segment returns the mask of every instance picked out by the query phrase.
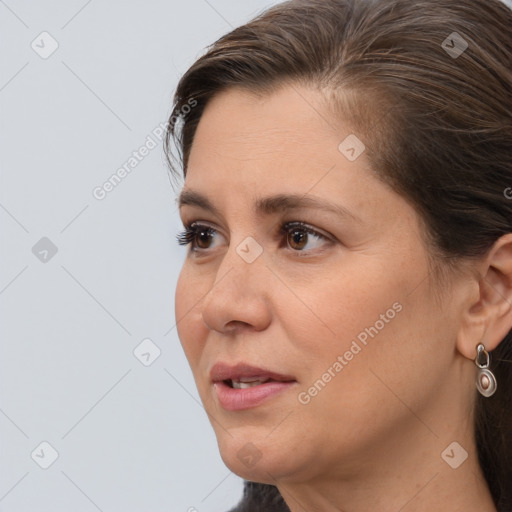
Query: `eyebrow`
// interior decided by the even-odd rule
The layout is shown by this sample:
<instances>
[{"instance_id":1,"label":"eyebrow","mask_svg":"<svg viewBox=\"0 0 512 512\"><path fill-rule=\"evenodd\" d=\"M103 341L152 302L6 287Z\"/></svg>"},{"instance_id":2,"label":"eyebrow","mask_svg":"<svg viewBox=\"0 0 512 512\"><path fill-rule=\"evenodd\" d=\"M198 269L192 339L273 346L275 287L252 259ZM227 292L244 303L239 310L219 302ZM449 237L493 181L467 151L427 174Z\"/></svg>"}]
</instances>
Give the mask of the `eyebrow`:
<instances>
[{"instance_id":1,"label":"eyebrow","mask_svg":"<svg viewBox=\"0 0 512 512\"><path fill-rule=\"evenodd\" d=\"M289 195L281 194L258 200L256 204L256 211L269 215L277 212L304 209L316 209L330 212L343 217L347 217L355 221L362 222L359 217L343 206L313 196L289 194Z\"/></svg>"},{"instance_id":2,"label":"eyebrow","mask_svg":"<svg viewBox=\"0 0 512 512\"><path fill-rule=\"evenodd\" d=\"M358 222L362 222L362 219L349 210L342 206L313 196L292 194L278 194L278 195L262 198L257 200L255 206L255 213L262 215L270 215L285 211L305 209L314 209L326 211L334 213L339 216L346 217ZM215 215L220 216L220 212L206 196L192 190L183 190L178 199L179 208L186 205L194 206L210 212Z\"/></svg>"},{"instance_id":3,"label":"eyebrow","mask_svg":"<svg viewBox=\"0 0 512 512\"><path fill-rule=\"evenodd\" d=\"M219 216L219 211L208 198L197 192L190 190L183 190L180 194L178 198L178 205L180 209L186 205L197 207L204 210L208 211L218 216Z\"/></svg>"}]
</instances>

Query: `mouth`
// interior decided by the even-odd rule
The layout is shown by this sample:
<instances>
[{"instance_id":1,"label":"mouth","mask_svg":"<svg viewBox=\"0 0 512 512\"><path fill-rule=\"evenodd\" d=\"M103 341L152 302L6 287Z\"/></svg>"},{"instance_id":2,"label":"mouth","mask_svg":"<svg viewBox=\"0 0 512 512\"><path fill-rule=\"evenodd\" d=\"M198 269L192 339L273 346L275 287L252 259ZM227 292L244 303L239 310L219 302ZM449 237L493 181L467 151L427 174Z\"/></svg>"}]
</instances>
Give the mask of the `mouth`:
<instances>
[{"instance_id":1,"label":"mouth","mask_svg":"<svg viewBox=\"0 0 512 512\"><path fill-rule=\"evenodd\" d=\"M246 389L264 384L268 382L288 382L286 381L278 381L268 378L258 378L248 377L244 378L242 377L238 379L227 379L223 381L226 385L234 389Z\"/></svg>"},{"instance_id":2,"label":"mouth","mask_svg":"<svg viewBox=\"0 0 512 512\"><path fill-rule=\"evenodd\" d=\"M223 382L235 389L243 389L262 384L269 381L284 382L293 381L297 380L293 376L281 374L274 371L250 365L242 362L232 365L221 362L214 364L210 372L210 377L213 383Z\"/></svg>"},{"instance_id":3,"label":"mouth","mask_svg":"<svg viewBox=\"0 0 512 512\"><path fill-rule=\"evenodd\" d=\"M229 411L234 411L247 409L255 407L295 385L297 381L294 377L242 363L233 366L222 363L217 363L212 368L210 375L220 406Z\"/></svg>"}]
</instances>

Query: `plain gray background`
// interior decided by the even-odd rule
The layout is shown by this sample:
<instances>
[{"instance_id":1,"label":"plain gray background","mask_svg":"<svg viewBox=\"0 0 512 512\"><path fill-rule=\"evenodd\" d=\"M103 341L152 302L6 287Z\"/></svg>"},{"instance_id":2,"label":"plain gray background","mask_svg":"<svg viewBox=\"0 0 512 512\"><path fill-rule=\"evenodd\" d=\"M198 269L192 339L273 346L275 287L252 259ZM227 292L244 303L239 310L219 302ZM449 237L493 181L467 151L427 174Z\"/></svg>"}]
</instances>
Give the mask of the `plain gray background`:
<instances>
[{"instance_id":1,"label":"plain gray background","mask_svg":"<svg viewBox=\"0 0 512 512\"><path fill-rule=\"evenodd\" d=\"M174 287L185 252L174 241L180 227L172 188L160 143L101 201L92 196L94 188L100 186L139 149L170 112L172 94L179 78L208 44L275 2L264 0L115 1L0 0L0 217L2 252L0 271L1 339L0 350L0 511L5 512L110 512L175 511L226 512L241 497L242 481L221 462L212 428L204 412L174 328ZM144 365L134 354L134 349L148 337L161 352L155 360L155 348L142 347ZM59 456L46 470L40 467L53 461L51 449L39 443L48 442Z\"/></svg>"},{"instance_id":2,"label":"plain gray background","mask_svg":"<svg viewBox=\"0 0 512 512\"><path fill-rule=\"evenodd\" d=\"M0 351L0 510L4 512L142 512L225 512L239 500L243 483L222 464L212 429L200 403L190 371L176 335L174 315L174 288L184 253L174 241L180 226L161 144L151 150L102 200L92 194L133 155L167 118L176 81L207 45L276 1L266 0L151 0L67 0L0 0L0 217L2 252L0 271L1 338Z\"/></svg>"}]
</instances>

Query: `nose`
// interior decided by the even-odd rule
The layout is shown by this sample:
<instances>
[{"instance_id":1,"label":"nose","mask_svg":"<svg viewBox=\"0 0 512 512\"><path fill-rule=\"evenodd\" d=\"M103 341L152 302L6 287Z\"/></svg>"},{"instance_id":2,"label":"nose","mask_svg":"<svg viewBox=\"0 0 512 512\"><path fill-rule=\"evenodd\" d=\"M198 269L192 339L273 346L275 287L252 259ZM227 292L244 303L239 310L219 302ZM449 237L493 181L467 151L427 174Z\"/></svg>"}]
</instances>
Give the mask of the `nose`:
<instances>
[{"instance_id":1,"label":"nose","mask_svg":"<svg viewBox=\"0 0 512 512\"><path fill-rule=\"evenodd\" d=\"M271 313L268 280L270 276L261 256L255 261L248 263L231 247L224 257L218 269L215 281L211 288L202 301L202 317L203 321L209 329L224 334L233 334L240 331L247 330L261 331L267 328L271 322Z\"/></svg>"}]
</instances>

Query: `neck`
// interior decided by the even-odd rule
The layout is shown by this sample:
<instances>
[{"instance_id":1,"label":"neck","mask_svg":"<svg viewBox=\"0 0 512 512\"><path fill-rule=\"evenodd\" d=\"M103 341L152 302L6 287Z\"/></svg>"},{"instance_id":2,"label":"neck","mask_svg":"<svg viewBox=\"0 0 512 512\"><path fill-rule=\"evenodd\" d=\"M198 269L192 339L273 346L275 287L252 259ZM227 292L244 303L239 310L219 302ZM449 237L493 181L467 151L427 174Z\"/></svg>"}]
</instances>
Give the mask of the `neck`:
<instances>
[{"instance_id":1,"label":"neck","mask_svg":"<svg viewBox=\"0 0 512 512\"><path fill-rule=\"evenodd\" d=\"M278 482L277 485L291 512L321 511L366 512L373 509L382 512L466 512L470 510L478 510L482 512L497 512L479 464L472 431L454 433L449 431L433 433L419 422L416 434L405 437L398 435L384 446L374 446L369 449L366 460L355 469L340 468L337 472L330 470L328 475L317 475L309 480L298 482ZM461 446L468 452L467 458L456 469L449 465L457 466L464 456ZM458 444L447 449L455 439Z\"/></svg>"}]
</instances>

